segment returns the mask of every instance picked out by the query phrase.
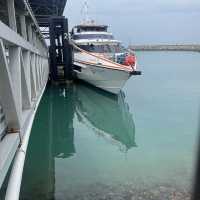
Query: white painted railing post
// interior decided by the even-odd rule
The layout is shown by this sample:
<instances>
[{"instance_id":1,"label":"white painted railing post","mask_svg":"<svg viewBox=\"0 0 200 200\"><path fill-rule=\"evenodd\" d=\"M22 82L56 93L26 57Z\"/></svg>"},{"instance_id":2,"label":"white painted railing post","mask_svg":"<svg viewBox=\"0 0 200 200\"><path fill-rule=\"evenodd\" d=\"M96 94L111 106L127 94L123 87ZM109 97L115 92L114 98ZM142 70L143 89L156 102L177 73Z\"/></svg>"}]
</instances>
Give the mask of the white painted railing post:
<instances>
[{"instance_id":1,"label":"white painted railing post","mask_svg":"<svg viewBox=\"0 0 200 200\"><path fill-rule=\"evenodd\" d=\"M26 41L27 39L27 34L26 19L25 14L20 14L20 24L22 36Z\"/></svg>"},{"instance_id":2,"label":"white painted railing post","mask_svg":"<svg viewBox=\"0 0 200 200\"><path fill-rule=\"evenodd\" d=\"M17 32L17 25L16 21L15 8L15 1L13 0L7 0L8 14L9 24L10 28Z\"/></svg>"},{"instance_id":3,"label":"white painted railing post","mask_svg":"<svg viewBox=\"0 0 200 200\"><path fill-rule=\"evenodd\" d=\"M22 116L22 100L21 83L21 59L20 61L21 53L21 48L19 47L9 47L9 58L10 62L9 63L9 67L12 79L14 90L14 96L16 100L17 106L17 110L19 117L20 122L21 122Z\"/></svg>"},{"instance_id":4,"label":"white painted railing post","mask_svg":"<svg viewBox=\"0 0 200 200\"><path fill-rule=\"evenodd\" d=\"M28 56L28 51L24 52L21 52L21 77L22 93L22 110L29 109L31 106L30 88L30 83L29 79L30 75L30 64ZM28 62L29 64L29 65L27 64ZM25 59L26 57L26 61Z\"/></svg>"},{"instance_id":5,"label":"white painted railing post","mask_svg":"<svg viewBox=\"0 0 200 200\"><path fill-rule=\"evenodd\" d=\"M33 53L31 57L31 99L33 100L35 99L37 95L36 88L36 80L35 65L35 57L36 57L34 53Z\"/></svg>"},{"instance_id":6,"label":"white painted railing post","mask_svg":"<svg viewBox=\"0 0 200 200\"><path fill-rule=\"evenodd\" d=\"M28 25L28 40L31 44L32 42L33 37L32 30L32 26L30 22Z\"/></svg>"},{"instance_id":7,"label":"white painted railing post","mask_svg":"<svg viewBox=\"0 0 200 200\"><path fill-rule=\"evenodd\" d=\"M17 101L15 97L15 90L12 78L7 61L5 51L4 45L2 40L0 38L0 97L2 105L6 115L6 119L8 124L8 126L10 129L14 129L19 130L20 128L20 118L17 105Z\"/></svg>"},{"instance_id":8,"label":"white painted railing post","mask_svg":"<svg viewBox=\"0 0 200 200\"><path fill-rule=\"evenodd\" d=\"M31 56L30 51L26 50L25 49L22 53L24 62L24 68L26 76L26 79L28 91L28 101L32 102L31 101L31 77L30 75L31 71L30 73L31 67Z\"/></svg>"},{"instance_id":9,"label":"white painted railing post","mask_svg":"<svg viewBox=\"0 0 200 200\"><path fill-rule=\"evenodd\" d=\"M36 45L36 34L34 28L32 28L32 43L35 47Z\"/></svg>"}]
</instances>

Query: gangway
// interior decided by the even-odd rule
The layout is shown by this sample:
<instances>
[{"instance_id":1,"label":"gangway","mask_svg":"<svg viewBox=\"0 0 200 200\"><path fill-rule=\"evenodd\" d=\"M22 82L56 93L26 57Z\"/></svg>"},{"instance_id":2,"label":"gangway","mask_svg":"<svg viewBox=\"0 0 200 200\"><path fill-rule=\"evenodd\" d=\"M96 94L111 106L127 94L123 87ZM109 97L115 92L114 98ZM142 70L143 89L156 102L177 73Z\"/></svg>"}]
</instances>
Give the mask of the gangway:
<instances>
[{"instance_id":1,"label":"gangway","mask_svg":"<svg viewBox=\"0 0 200 200\"><path fill-rule=\"evenodd\" d=\"M46 35L43 31L46 27L49 31L49 18L53 15L54 17L61 16L67 0L0 0L0 189L4 181L10 167L12 168L6 195L6 199L18 199L19 195L25 157L32 125L39 103L44 91L49 78L49 49L45 39L46 39Z\"/></svg>"}]
</instances>

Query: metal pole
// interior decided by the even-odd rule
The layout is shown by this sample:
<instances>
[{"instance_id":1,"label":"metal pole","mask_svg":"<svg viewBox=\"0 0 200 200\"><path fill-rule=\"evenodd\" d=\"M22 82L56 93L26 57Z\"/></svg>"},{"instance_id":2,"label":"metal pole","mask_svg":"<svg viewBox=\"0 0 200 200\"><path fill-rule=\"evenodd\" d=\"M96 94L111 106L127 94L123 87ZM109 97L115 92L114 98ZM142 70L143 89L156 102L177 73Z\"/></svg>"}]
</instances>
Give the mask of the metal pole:
<instances>
[{"instance_id":1,"label":"metal pole","mask_svg":"<svg viewBox=\"0 0 200 200\"><path fill-rule=\"evenodd\" d=\"M56 38L55 32L56 26L55 28L55 23L54 18L50 18L50 24L49 28L50 36L50 46L49 50L50 62L50 66L51 78L53 81L57 81L58 78L58 74L56 62L56 49L55 36Z\"/></svg>"},{"instance_id":2,"label":"metal pole","mask_svg":"<svg viewBox=\"0 0 200 200\"><path fill-rule=\"evenodd\" d=\"M68 19L64 19L63 22L63 38L62 36L63 40L62 42L63 44L63 52L64 68L65 76L65 80L69 80L69 81L73 79L72 74L72 48L69 42L68 23Z\"/></svg>"}]
</instances>

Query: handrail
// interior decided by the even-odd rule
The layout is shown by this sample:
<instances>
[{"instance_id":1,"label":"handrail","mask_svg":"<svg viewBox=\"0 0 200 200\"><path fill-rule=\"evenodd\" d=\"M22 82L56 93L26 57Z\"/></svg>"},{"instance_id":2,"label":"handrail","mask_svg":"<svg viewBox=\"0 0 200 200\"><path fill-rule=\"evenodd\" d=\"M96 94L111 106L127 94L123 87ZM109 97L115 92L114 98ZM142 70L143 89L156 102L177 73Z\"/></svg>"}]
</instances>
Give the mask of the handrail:
<instances>
[{"instance_id":1,"label":"handrail","mask_svg":"<svg viewBox=\"0 0 200 200\"><path fill-rule=\"evenodd\" d=\"M24 165L25 161L26 154L30 136L33 122L38 107L41 99L46 87L46 83L39 97L31 116L30 115L29 123L25 131L25 133L22 139L22 143L17 152L14 161L13 166L10 177L9 176L9 181L6 193L5 200L18 200L19 198L20 191L22 178Z\"/></svg>"}]
</instances>

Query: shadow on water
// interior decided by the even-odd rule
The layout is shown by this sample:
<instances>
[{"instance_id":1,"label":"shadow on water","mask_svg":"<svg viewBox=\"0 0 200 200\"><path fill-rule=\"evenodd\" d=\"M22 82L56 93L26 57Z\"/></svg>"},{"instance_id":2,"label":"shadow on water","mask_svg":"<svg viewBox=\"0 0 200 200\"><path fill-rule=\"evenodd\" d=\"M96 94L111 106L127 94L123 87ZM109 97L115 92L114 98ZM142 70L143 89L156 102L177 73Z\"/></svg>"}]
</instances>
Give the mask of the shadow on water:
<instances>
[{"instance_id":1,"label":"shadow on water","mask_svg":"<svg viewBox=\"0 0 200 200\"><path fill-rule=\"evenodd\" d=\"M128 107L124 100L125 96L122 92L118 97L110 95L105 92L98 90L86 85L74 85L76 86L59 88L55 86L52 86L47 89L40 104L34 123L28 149L23 177L23 180L20 199L38 199L36 200L54 199L55 187L55 158L66 158L73 157L76 153L75 141L74 120L75 116L77 116L78 121L91 129L94 133L108 141L110 144L118 145L121 151L126 152L131 148L136 146L135 139L135 128L133 120Z\"/></svg>"}]
</instances>

